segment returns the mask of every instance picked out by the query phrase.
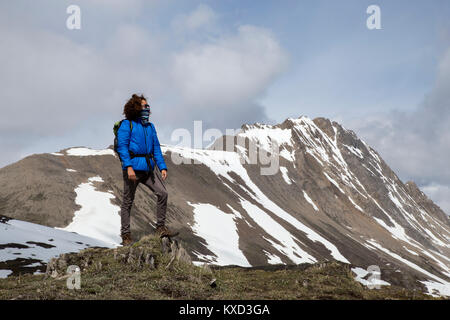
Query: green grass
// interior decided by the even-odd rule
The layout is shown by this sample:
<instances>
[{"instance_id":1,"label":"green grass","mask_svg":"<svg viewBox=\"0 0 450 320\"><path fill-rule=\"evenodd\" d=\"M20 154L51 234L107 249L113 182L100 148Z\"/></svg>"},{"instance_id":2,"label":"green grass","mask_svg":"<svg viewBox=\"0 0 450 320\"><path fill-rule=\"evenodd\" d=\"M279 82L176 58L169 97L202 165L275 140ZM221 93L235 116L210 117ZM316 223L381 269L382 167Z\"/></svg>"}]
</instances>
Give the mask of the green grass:
<instances>
[{"instance_id":1,"label":"green grass","mask_svg":"<svg viewBox=\"0 0 450 320\"><path fill-rule=\"evenodd\" d=\"M238 267L214 267L209 270L182 262L175 262L167 269L171 255L162 253L159 239L148 235L132 246L135 252L143 251L154 254L157 268L152 269L147 265L139 266L121 261L121 254L125 254L130 248L118 248L115 254L113 249L88 249L76 254L66 255L67 264L81 266L81 290L68 290L66 284L66 279L45 278L44 275L24 275L0 279L0 299L410 299L431 299L430 296L393 286L371 291L355 281L348 265L337 262L309 265L264 267L247 269ZM217 286L213 289L209 282L215 278ZM60 270L65 270L65 264Z\"/></svg>"}]
</instances>

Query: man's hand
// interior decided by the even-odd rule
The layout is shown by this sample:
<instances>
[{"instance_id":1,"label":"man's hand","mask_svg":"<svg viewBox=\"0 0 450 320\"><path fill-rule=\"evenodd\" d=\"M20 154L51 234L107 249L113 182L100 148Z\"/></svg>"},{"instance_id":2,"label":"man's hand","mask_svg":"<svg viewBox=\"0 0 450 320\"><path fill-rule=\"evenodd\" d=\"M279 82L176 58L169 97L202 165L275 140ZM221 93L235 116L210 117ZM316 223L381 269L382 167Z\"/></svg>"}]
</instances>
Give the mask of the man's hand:
<instances>
[{"instance_id":1,"label":"man's hand","mask_svg":"<svg viewBox=\"0 0 450 320\"><path fill-rule=\"evenodd\" d=\"M129 180L136 181L136 176L134 171L132 167L131 166L127 168L128 178Z\"/></svg>"},{"instance_id":2,"label":"man's hand","mask_svg":"<svg viewBox=\"0 0 450 320\"><path fill-rule=\"evenodd\" d=\"M163 169L165 170L161 170L161 174L163 181L166 180L167 176L167 170Z\"/></svg>"}]
</instances>

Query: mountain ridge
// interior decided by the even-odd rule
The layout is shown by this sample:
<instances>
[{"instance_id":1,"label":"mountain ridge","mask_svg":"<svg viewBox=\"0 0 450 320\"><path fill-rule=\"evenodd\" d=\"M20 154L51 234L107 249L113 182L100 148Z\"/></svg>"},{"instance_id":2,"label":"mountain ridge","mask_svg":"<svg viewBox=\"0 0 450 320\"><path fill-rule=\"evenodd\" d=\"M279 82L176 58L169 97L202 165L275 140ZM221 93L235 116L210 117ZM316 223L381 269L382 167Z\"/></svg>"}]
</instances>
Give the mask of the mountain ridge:
<instances>
[{"instance_id":1,"label":"mountain ridge","mask_svg":"<svg viewBox=\"0 0 450 320\"><path fill-rule=\"evenodd\" d=\"M278 263L286 264L332 260L347 262L366 268L371 265L379 265L384 277L391 275L393 283L430 291L438 287L444 293L450 279L450 223L447 215L412 183L403 183L376 152L355 134L338 123L325 118L310 119L303 116L297 119L289 118L277 125L256 124L243 126L233 139L233 151L223 151L223 137L215 141L210 149L194 149L172 146L162 146L170 174L167 184L169 194L168 225L180 230L180 237L187 243L186 248L195 260L217 264L264 265ZM66 229L78 211L89 204L77 204L78 194L75 190L84 188L113 195L110 201L115 207L120 205L122 183L120 164L111 147L97 151L82 147L67 148L55 153L30 156L0 170L0 177L11 183L0 187L0 213L14 218ZM149 191L139 187L132 211L132 231L138 236L152 232L154 200ZM261 175L261 164L240 163L242 159L248 158L250 140L260 149L268 150L276 143L279 147L279 171L273 175ZM196 160L197 164L174 164L171 156L175 154L188 161ZM14 178L31 183L31 187L12 183ZM404 279L392 276L398 271L404 275ZM244 146L238 145L238 138L246 141Z\"/></svg>"}]
</instances>

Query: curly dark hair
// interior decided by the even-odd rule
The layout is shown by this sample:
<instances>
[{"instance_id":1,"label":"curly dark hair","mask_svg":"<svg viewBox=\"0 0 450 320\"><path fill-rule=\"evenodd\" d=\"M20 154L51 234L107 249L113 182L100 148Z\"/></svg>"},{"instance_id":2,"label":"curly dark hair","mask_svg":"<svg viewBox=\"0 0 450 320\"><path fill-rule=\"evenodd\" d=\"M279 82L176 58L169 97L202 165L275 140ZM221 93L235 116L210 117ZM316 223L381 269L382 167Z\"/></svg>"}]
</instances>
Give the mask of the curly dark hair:
<instances>
[{"instance_id":1,"label":"curly dark hair","mask_svg":"<svg viewBox=\"0 0 450 320\"><path fill-rule=\"evenodd\" d=\"M128 120L136 120L140 115L140 111L142 108L141 104L142 100L147 100L147 99L142 93L140 96L136 94L133 94L132 96L127 102L124 107L124 109L123 113Z\"/></svg>"}]
</instances>

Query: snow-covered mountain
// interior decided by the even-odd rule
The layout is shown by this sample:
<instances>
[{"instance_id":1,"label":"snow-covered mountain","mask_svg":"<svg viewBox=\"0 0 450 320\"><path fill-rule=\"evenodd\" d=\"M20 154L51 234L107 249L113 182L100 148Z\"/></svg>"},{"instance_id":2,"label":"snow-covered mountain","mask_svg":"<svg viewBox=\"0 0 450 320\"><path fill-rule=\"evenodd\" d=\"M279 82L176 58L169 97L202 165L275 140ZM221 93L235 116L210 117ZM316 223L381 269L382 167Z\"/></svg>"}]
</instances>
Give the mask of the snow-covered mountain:
<instances>
[{"instance_id":1,"label":"snow-covered mountain","mask_svg":"<svg viewBox=\"0 0 450 320\"><path fill-rule=\"evenodd\" d=\"M450 295L450 221L446 214L422 193L413 182L403 183L374 150L352 132L327 119L301 117L273 126L260 124L244 125L239 133L231 139L233 151L224 151L225 137L217 140L210 148L201 150L172 146L163 147L170 174L167 184L169 193L168 226L180 229L180 237L195 260L223 265L234 264L245 266L284 263L309 263L333 259L352 264L359 278L365 277L367 266L379 265L383 282L431 292ZM123 186L120 163L111 148L100 150L76 147L49 154L37 154L0 169L0 178L8 183L0 185L0 214L31 222L62 228L117 245L120 223L118 216ZM132 211L132 231L136 237L153 231L155 199L143 185L138 189ZM261 175L264 165L247 163L252 156L250 141L259 148L269 150L275 144L279 146L279 168L274 175Z\"/></svg>"}]
</instances>

